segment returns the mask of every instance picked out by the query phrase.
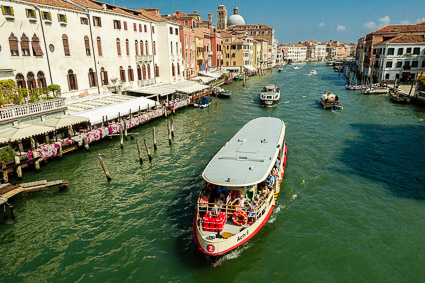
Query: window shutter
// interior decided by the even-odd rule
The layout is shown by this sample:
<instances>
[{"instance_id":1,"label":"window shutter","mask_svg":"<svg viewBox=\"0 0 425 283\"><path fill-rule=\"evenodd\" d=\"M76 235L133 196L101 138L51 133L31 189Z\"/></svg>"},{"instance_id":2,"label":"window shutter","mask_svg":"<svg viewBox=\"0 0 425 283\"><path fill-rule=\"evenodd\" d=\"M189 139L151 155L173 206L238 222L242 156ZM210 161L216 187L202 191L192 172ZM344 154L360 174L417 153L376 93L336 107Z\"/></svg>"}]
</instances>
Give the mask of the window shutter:
<instances>
[{"instance_id":1,"label":"window shutter","mask_svg":"<svg viewBox=\"0 0 425 283\"><path fill-rule=\"evenodd\" d=\"M101 40L99 39L97 40L98 54L99 56L103 56L102 55Z\"/></svg>"},{"instance_id":2,"label":"window shutter","mask_svg":"<svg viewBox=\"0 0 425 283\"><path fill-rule=\"evenodd\" d=\"M4 15L6 14L4 6L1 6L3 16Z\"/></svg>"},{"instance_id":3,"label":"window shutter","mask_svg":"<svg viewBox=\"0 0 425 283\"><path fill-rule=\"evenodd\" d=\"M47 16L48 20L52 21L50 20L52 20L51 16L51 12L48 12L48 18Z\"/></svg>"},{"instance_id":4,"label":"window shutter","mask_svg":"<svg viewBox=\"0 0 425 283\"><path fill-rule=\"evenodd\" d=\"M122 22L124 23L124 30L127 30L127 22L126 21Z\"/></svg>"},{"instance_id":5,"label":"window shutter","mask_svg":"<svg viewBox=\"0 0 425 283\"><path fill-rule=\"evenodd\" d=\"M110 84L108 82L108 78L107 71L104 71L104 82L105 80L104 84L106 85Z\"/></svg>"},{"instance_id":6,"label":"window shutter","mask_svg":"<svg viewBox=\"0 0 425 283\"><path fill-rule=\"evenodd\" d=\"M24 33L23 36L21 38L21 46L22 50L27 49L29 49L29 41L28 37L24 36L26 35Z\"/></svg>"},{"instance_id":7,"label":"window shutter","mask_svg":"<svg viewBox=\"0 0 425 283\"><path fill-rule=\"evenodd\" d=\"M94 76L95 82L94 81L96 87L98 85L97 72L94 72Z\"/></svg>"},{"instance_id":8,"label":"window shutter","mask_svg":"<svg viewBox=\"0 0 425 283\"><path fill-rule=\"evenodd\" d=\"M61 38L63 38L63 43L65 56L70 56L70 51L69 46L68 39L65 35Z\"/></svg>"},{"instance_id":9,"label":"window shutter","mask_svg":"<svg viewBox=\"0 0 425 283\"><path fill-rule=\"evenodd\" d=\"M77 91L78 89L78 85L77 78L76 74L73 75L74 77L76 89Z\"/></svg>"},{"instance_id":10,"label":"window shutter","mask_svg":"<svg viewBox=\"0 0 425 283\"><path fill-rule=\"evenodd\" d=\"M32 43L33 51L35 56L42 56L43 54L43 52L40 46L38 37L35 34L32 38Z\"/></svg>"},{"instance_id":11,"label":"window shutter","mask_svg":"<svg viewBox=\"0 0 425 283\"><path fill-rule=\"evenodd\" d=\"M88 74L89 87L92 87L93 86L92 83L90 75L90 71Z\"/></svg>"},{"instance_id":12,"label":"window shutter","mask_svg":"<svg viewBox=\"0 0 425 283\"><path fill-rule=\"evenodd\" d=\"M57 14L58 20L58 22L61 22L60 18L60 14Z\"/></svg>"},{"instance_id":13,"label":"window shutter","mask_svg":"<svg viewBox=\"0 0 425 283\"><path fill-rule=\"evenodd\" d=\"M10 11L12 16L14 16L14 12L13 7L10 7Z\"/></svg>"},{"instance_id":14,"label":"window shutter","mask_svg":"<svg viewBox=\"0 0 425 283\"><path fill-rule=\"evenodd\" d=\"M71 88L70 79L69 75L65 76L67 77L67 79L69 91L71 91Z\"/></svg>"},{"instance_id":15,"label":"window shutter","mask_svg":"<svg viewBox=\"0 0 425 283\"><path fill-rule=\"evenodd\" d=\"M17 39L12 33L9 38L9 43L12 57L13 56L19 56L18 40Z\"/></svg>"},{"instance_id":16,"label":"window shutter","mask_svg":"<svg viewBox=\"0 0 425 283\"><path fill-rule=\"evenodd\" d=\"M89 42L89 40L87 36L84 37L85 47L86 49L90 49Z\"/></svg>"},{"instance_id":17,"label":"window shutter","mask_svg":"<svg viewBox=\"0 0 425 283\"><path fill-rule=\"evenodd\" d=\"M65 14L64 17L65 22L67 22L67 18Z\"/></svg>"},{"instance_id":18,"label":"window shutter","mask_svg":"<svg viewBox=\"0 0 425 283\"><path fill-rule=\"evenodd\" d=\"M99 17L98 19L100 20L98 21L99 23L100 28L102 26L101 22L101 18Z\"/></svg>"},{"instance_id":19,"label":"window shutter","mask_svg":"<svg viewBox=\"0 0 425 283\"><path fill-rule=\"evenodd\" d=\"M28 19L30 16L30 12L27 8L26 11L26 15Z\"/></svg>"}]
</instances>

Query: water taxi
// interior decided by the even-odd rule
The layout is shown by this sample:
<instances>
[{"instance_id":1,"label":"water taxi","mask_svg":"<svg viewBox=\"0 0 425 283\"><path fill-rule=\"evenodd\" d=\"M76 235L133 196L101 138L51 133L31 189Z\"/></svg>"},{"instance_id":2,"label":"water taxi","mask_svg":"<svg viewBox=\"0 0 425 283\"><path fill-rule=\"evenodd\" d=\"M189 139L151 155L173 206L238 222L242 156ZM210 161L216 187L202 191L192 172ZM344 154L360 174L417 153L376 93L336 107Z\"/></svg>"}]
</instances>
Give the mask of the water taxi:
<instances>
[{"instance_id":1,"label":"water taxi","mask_svg":"<svg viewBox=\"0 0 425 283\"><path fill-rule=\"evenodd\" d=\"M410 103L411 101L411 99L409 95L400 91L397 87L397 89L391 88L389 92L389 97L392 102L397 103Z\"/></svg>"},{"instance_id":2,"label":"water taxi","mask_svg":"<svg viewBox=\"0 0 425 283\"><path fill-rule=\"evenodd\" d=\"M291 67L295 70L296 69L300 69L298 68L300 67L296 66Z\"/></svg>"},{"instance_id":3,"label":"water taxi","mask_svg":"<svg viewBox=\"0 0 425 283\"><path fill-rule=\"evenodd\" d=\"M315 70L311 70L309 73L309 75L317 75L317 71Z\"/></svg>"},{"instance_id":4,"label":"water taxi","mask_svg":"<svg viewBox=\"0 0 425 283\"><path fill-rule=\"evenodd\" d=\"M209 106L212 102L212 98L208 96L205 96L203 97L199 100L194 103L194 107L203 108L205 108Z\"/></svg>"},{"instance_id":5,"label":"water taxi","mask_svg":"<svg viewBox=\"0 0 425 283\"><path fill-rule=\"evenodd\" d=\"M232 92L229 90L224 89L218 86L213 88L213 94L214 94L218 97L223 98L227 98L231 97Z\"/></svg>"},{"instance_id":6,"label":"water taxi","mask_svg":"<svg viewBox=\"0 0 425 283\"><path fill-rule=\"evenodd\" d=\"M339 101L339 96L332 93L333 92L328 93L327 92L323 93L320 99L320 102L324 110L342 110L343 108L340 102Z\"/></svg>"},{"instance_id":7,"label":"water taxi","mask_svg":"<svg viewBox=\"0 0 425 283\"><path fill-rule=\"evenodd\" d=\"M280 186L284 173L287 155L287 146L285 142L285 125L283 121L277 118L267 117L262 117L250 121L239 130L232 139L225 144L209 163L201 175L206 183L198 199L193 224L193 231L195 240L198 247L203 253L212 256L222 255L233 250L245 243L260 231L270 217L275 207L280 191Z\"/></svg>"},{"instance_id":8,"label":"water taxi","mask_svg":"<svg viewBox=\"0 0 425 283\"><path fill-rule=\"evenodd\" d=\"M272 106L278 103L280 99L280 88L273 84L267 84L262 90L260 96L260 100L263 105L268 106Z\"/></svg>"}]
</instances>

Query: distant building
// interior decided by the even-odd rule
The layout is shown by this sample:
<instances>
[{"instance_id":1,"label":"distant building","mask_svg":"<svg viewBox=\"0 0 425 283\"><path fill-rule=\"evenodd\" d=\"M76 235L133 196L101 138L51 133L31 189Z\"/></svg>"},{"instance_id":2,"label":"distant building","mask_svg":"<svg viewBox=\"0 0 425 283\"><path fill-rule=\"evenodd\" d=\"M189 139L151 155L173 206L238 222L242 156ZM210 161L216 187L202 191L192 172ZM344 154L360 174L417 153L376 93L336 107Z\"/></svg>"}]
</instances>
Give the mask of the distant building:
<instances>
[{"instance_id":1,"label":"distant building","mask_svg":"<svg viewBox=\"0 0 425 283\"><path fill-rule=\"evenodd\" d=\"M320 43L320 42L313 40L310 40L306 41L300 41L299 44L301 44L307 47L307 50L306 57L308 61L324 61L326 58L326 45Z\"/></svg>"},{"instance_id":2,"label":"distant building","mask_svg":"<svg viewBox=\"0 0 425 283\"><path fill-rule=\"evenodd\" d=\"M307 47L301 44L295 43L294 44L288 43L290 44L285 44L285 54L286 58L284 58L290 62L302 62L306 61L307 57L306 58L307 52Z\"/></svg>"},{"instance_id":3,"label":"distant building","mask_svg":"<svg viewBox=\"0 0 425 283\"><path fill-rule=\"evenodd\" d=\"M217 12L217 29L221 30L226 28L227 26L227 12L226 7L222 4L220 5L219 6Z\"/></svg>"}]
</instances>

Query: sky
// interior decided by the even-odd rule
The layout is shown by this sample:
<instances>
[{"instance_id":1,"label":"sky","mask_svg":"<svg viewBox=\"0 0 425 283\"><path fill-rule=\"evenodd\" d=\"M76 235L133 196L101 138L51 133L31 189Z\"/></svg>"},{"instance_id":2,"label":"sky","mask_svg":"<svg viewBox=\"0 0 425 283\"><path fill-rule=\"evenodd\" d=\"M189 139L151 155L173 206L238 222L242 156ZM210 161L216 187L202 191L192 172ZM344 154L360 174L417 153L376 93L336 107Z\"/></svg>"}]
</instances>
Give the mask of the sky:
<instances>
[{"instance_id":1,"label":"sky","mask_svg":"<svg viewBox=\"0 0 425 283\"><path fill-rule=\"evenodd\" d=\"M265 24L275 29L275 37L281 43L293 43L312 39L318 41L335 40L356 43L359 38L374 30L389 24L414 24L425 21L425 0L396 1L392 0L263 0L259 1L245 0L236 3L239 9L239 14L243 16L246 24ZM148 1L132 0L104 0L108 3L133 9L148 8L158 8L161 14L171 14L178 10L184 13L193 13L196 9L203 19L208 20L208 13L213 14L213 21L216 25L217 8L221 3L225 5L229 16L233 14L234 1L221 1L169 0Z\"/></svg>"}]
</instances>

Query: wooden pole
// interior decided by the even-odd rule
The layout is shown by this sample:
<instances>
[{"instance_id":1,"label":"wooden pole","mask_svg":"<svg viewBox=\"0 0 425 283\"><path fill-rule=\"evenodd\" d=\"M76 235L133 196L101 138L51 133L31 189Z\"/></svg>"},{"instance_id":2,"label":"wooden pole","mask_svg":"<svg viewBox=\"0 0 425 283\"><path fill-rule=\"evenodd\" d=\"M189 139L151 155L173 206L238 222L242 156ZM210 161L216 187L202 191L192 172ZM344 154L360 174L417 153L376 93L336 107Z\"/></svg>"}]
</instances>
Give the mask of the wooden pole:
<instances>
[{"instance_id":1,"label":"wooden pole","mask_svg":"<svg viewBox=\"0 0 425 283\"><path fill-rule=\"evenodd\" d=\"M150 162L152 159L152 157L149 149L147 143L146 139L144 139L144 141L145 149L146 149L149 160Z\"/></svg>"},{"instance_id":2,"label":"wooden pole","mask_svg":"<svg viewBox=\"0 0 425 283\"><path fill-rule=\"evenodd\" d=\"M35 149L33 152L33 158L37 160L34 163L35 168L36 170L40 170L40 162L38 158L38 153Z\"/></svg>"},{"instance_id":3,"label":"wooden pole","mask_svg":"<svg viewBox=\"0 0 425 283\"><path fill-rule=\"evenodd\" d=\"M63 157L62 150L62 145L60 142L58 150L58 157L62 158Z\"/></svg>"},{"instance_id":4,"label":"wooden pole","mask_svg":"<svg viewBox=\"0 0 425 283\"><path fill-rule=\"evenodd\" d=\"M174 129L173 122L173 118L171 118L170 123L171 132L171 136L174 137Z\"/></svg>"},{"instance_id":5,"label":"wooden pole","mask_svg":"<svg viewBox=\"0 0 425 283\"><path fill-rule=\"evenodd\" d=\"M8 183L9 181L8 177L8 173L6 169L6 165L3 161L2 165L3 175L3 179L5 183Z\"/></svg>"},{"instance_id":6,"label":"wooden pole","mask_svg":"<svg viewBox=\"0 0 425 283\"><path fill-rule=\"evenodd\" d=\"M123 148L123 130L121 126L120 127L120 146L122 150Z\"/></svg>"},{"instance_id":7,"label":"wooden pole","mask_svg":"<svg viewBox=\"0 0 425 283\"><path fill-rule=\"evenodd\" d=\"M16 169L16 171L18 178L22 178L22 169L20 165L19 167L20 162L20 158L19 156L15 156L15 164L19 166Z\"/></svg>"},{"instance_id":8,"label":"wooden pole","mask_svg":"<svg viewBox=\"0 0 425 283\"><path fill-rule=\"evenodd\" d=\"M9 203L6 204L8 205L10 212L11 216L11 220L12 219L16 218L14 217L13 208L13 204Z\"/></svg>"},{"instance_id":9,"label":"wooden pole","mask_svg":"<svg viewBox=\"0 0 425 283\"><path fill-rule=\"evenodd\" d=\"M143 163L142 154L140 146L140 143L138 137L136 140L137 149L138 149L139 162L142 163Z\"/></svg>"},{"instance_id":10,"label":"wooden pole","mask_svg":"<svg viewBox=\"0 0 425 283\"><path fill-rule=\"evenodd\" d=\"M124 131L124 136L126 140L128 139L127 124L127 120L125 119L123 119Z\"/></svg>"},{"instance_id":11,"label":"wooden pole","mask_svg":"<svg viewBox=\"0 0 425 283\"><path fill-rule=\"evenodd\" d=\"M104 171L105 175L106 176L108 181L111 181L112 179L106 166L101 156L101 154L99 154L98 157L100 163Z\"/></svg>"},{"instance_id":12,"label":"wooden pole","mask_svg":"<svg viewBox=\"0 0 425 283\"><path fill-rule=\"evenodd\" d=\"M88 152L89 149L89 145L88 140L86 136L84 136L83 141L84 146Z\"/></svg>"},{"instance_id":13,"label":"wooden pole","mask_svg":"<svg viewBox=\"0 0 425 283\"><path fill-rule=\"evenodd\" d=\"M171 134L170 127L169 123L167 123L167 127L168 135L169 145L173 144L172 143L172 139Z\"/></svg>"},{"instance_id":14,"label":"wooden pole","mask_svg":"<svg viewBox=\"0 0 425 283\"><path fill-rule=\"evenodd\" d=\"M154 150L157 150L157 145L156 136L156 132L155 127L152 128L153 138Z\"/></svg>"}]
</instances>

